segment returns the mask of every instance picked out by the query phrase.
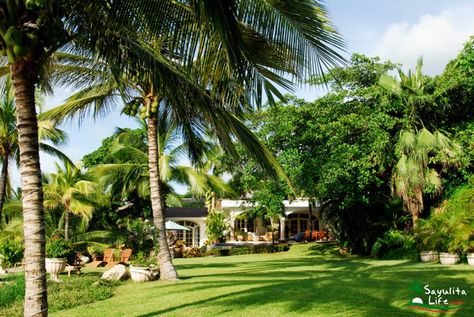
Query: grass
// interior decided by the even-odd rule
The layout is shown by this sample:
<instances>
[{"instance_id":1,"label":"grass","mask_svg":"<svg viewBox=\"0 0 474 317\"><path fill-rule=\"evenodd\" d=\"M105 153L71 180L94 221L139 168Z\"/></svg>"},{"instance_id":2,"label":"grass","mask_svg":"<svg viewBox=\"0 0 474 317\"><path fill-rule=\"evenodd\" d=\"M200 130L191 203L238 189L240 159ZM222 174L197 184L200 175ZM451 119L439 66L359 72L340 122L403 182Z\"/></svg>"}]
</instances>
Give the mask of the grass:
<instances>
[{"instance_id":1,"label":"grass","mask_svg":"<svg viewBox=\"0 0 474 317\"><path fill-rule=\"evenodd\" d=\"M115 282L108 282L99 280L98 272L93 273L86 273L80 277L74 276L68 278L67 275L61 275L62 283L48 282L48 290L49 312L53 312L78 306L106 299L113 296L113 290L121 283ZM17 317L23 316L24 279L23 274L8 275L3 281L8 281L9 283L0 288L0 316Z\"/></svg>"},{"instance_id":2,"label":"grass","mask_svg":"<svg viewBox=\"0 0 474 317\"><path fill-rule=\"evenodd\" d=\"M8 308L16 302L22 301L24 294L24 276L16 274L17 275L8 275L1 279L2 284L0 284L0 313L4 309Z\"/></svg>"},{"instance_id":3,"label":"grass","mask_svg":"<svg viewBox=\"0 0 474 317\"><path fill-rule=\"evenodd\" d=\"M289 252L221 257L182 259L174 260L182 280L176 283L154 282L140 284L129 282L117 288L114 296L104 301L92 303L71 309L58 311L49 315L54 317L71 316L105 317L110 316L137 316L141 317L160 316L299 316L442 316L439 314L412 310L405 306L413 296L410 288L413 283L429 284L431 288L440 288L459 287L465 289L468 295L461 298L466 302L462 309L448 316L474 316L474 268L465 265L447 266L406 261L389 260L385 261L351 256L341 257L331 248L307 244L294 246Z\"/></svg>"}]
</instances>

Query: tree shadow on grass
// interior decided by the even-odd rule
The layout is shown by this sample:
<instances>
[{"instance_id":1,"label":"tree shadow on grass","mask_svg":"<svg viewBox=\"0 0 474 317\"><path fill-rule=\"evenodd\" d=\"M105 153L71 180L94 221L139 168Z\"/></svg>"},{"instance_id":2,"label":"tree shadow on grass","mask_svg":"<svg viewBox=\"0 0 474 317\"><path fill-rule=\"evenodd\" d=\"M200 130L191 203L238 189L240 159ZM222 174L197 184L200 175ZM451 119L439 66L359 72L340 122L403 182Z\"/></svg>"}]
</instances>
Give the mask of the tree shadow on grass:
<instances>
[{"instance_id":1,"label":"tree shadow on grass","mask_svg":"<svg viewBox=\"0 0 474 317\"><path fill-rule=\"evenodd\" d=\"M297 315L326 316L330 315L349 316L427 316L428 313L412 310L405 306L412 296L409 289L411 284L417 281L440 288L458 286L469 291L474 289L472 281L467 281L463 278L453 279L448 276L451 270L440 266L422 266L412 262L389 262L349 259L331 259L299 257L294 259L269 261L265 263L239 262L232 263L232 267L239 267L239 271L212 273L214 265L223 269L222 263L211 263L206 266L210 270L209 274L193 275L173 290L178 298L185 298L185 302L171 303L166 307L138 316L145 317L165 314L178 315L200 312L205 316L210 309L212 315L240 315L251 313L274 306L286 315ZM472 316L474 311L474 301L469 302L467 298L465 307L451 316ZM216 295L200 299L200 293L210 289ZM441 316L441 314L429 314L429 316ZM194 268L189 264L188 269Z\"/></svg>"}]
</instances>

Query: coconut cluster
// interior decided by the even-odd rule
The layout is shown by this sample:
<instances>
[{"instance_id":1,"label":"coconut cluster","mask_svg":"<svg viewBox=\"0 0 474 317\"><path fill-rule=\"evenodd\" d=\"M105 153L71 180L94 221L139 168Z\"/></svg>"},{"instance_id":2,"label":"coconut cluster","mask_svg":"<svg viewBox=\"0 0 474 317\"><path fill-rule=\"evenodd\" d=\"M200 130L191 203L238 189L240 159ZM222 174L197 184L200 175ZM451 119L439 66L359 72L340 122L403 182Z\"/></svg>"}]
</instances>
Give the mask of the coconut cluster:
<instances>
[{"instance_id":1,"label":"coconut cluster","mask_svg":"<svg viewBox=\"0 0 474 317\"><path fill-rule=\"evenodd\" d=\"M130 116L135 116L139 113L140 118L144 120L149 117L152 116L156 115L156 114L158 110L158 104L160 104L156 100L150 103L149 106L143 106L144 102L145 101L141 98L135 98L126 104L122 112Z\"/></svg>"},{"instance_id":2,"label":"coconut cluster","mask_svg":"<svg viewBox=\"0 0 474 317\"><path fill-rule=\"evenodd\" d=\"M52 19L48 14L47 7L50 5L49 0L25 0L21 1L13 0L0 0L0 10L4 15L0 20L0 55L8 57L9 63L13 63L23 58L28 58L38 47L45 48L51 47L65 40L67 36L63 23L60 19ZM20 17L18 14L24 12Z\"/></svg>"}]
</instances>

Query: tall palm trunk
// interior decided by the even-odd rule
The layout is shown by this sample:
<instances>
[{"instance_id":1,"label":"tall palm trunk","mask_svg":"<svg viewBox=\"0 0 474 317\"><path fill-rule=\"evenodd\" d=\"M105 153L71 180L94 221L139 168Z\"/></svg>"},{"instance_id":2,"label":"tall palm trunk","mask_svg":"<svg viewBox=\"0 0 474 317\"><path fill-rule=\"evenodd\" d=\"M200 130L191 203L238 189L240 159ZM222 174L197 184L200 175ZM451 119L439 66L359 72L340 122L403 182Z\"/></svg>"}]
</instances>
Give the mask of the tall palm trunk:
<instances>
[{"instance_id":1,"label":"tall palm trunk","mask_svg":"<svg viewBox=\"0 0 474 317\"><path fill-rule=\"evenodd\" d=\"M414 196L413 194L409 196L407 194L406 203L406 207L410 213L412 217L413 228L416 228L418 224L419 216L422 211L424 207L423 198L423 192L421 188L415 188L414 191Z\"/></svg>"},{"instance_id":2,"label":"tall palm trunk","mask_svg":"<svg viewBox=\"0 0 474 317\"><path fill-rule=\"evenodd\" d=\"M160 270L160 280L177 280L178 276L176 270L173 265L166 236L166 232L164 214L164 198L162 192L162 183L160 178L159 163L159 151L157 141L157 118L150 118L148 121L148 144L149 166L150 186L151 202L153 214L153 220L157 231L159 248L158 259Z\"/></svg>"},{"instance_id":3,"label":"tall palm trunk","mask_svg":"<svg viewBox=\"0 0 474 317\"><path fill-rule=\"evenodd\" d=\"M9 153L6 153L3 162L0 178L0 224L2 223L3 207L6 196L6 192L8 173L8 161Z\"/></svg>"},{"instance_id":4,"label":"tall palm trunk","mask_svg":"<svg viewBox=\"0 0 474 317\"><path fill-rule=\"evenodd\" d=\"M47 316L48 312L46 277L45 266L45 234L43 200L38 140L38 128L35 104L35 84L37 79L36 64L22 60L10 65L10 70L15 90L16 113L20 155L20 168L21 176L25 250L24 254L25 266L25 291L24 316Z\"/></svg>"},{"instance_id":5,"label":"tall palm trunk","mask_svg":"<svg viewBox=\"0 0 474 317\"><path fill-rule=\"evenodd\" d=\"M69 210L67 210L65 211L64 222L64 238L65 240L69 240L69 219L70 217Z\"/></svg>"}]
</instances>

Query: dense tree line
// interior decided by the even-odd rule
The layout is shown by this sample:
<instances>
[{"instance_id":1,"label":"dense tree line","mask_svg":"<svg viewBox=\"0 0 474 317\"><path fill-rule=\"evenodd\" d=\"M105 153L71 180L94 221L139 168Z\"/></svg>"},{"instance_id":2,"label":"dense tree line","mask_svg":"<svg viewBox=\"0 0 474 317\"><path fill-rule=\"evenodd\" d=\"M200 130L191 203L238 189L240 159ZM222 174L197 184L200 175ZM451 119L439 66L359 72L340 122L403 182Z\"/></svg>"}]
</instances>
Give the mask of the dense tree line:
<instances>
[{"instance_id":1,"label":"dense tree line","mask_svg":"<svg viewBox=\"0 0 474 317\"><path fill-rule=\"evenodd\" d=\"M420 186L422 205L420 216L426 218L433 207L437 207L459 187L467 183L473 171L473 98L474 40L467 43L457 58L449 63L442 75L434 77L422 76L420 63L418 71L405 73L400 71L401 82L397 84L396 78L391 79L400 93L389 92L384 82L390 74L394 74L402 66L356 54L352 57L350 66L333 71L328 93L311 103L288 95L285 101L267 107L258 113L252 121L253 128L276 156L287 174L291 185L284 181L260 180L265 178L260 169L247 158L229 168L233 175L231 182L241 195L263 193L269 185L281 189L287 197L309 197L319 202L326 223L343 245L358 253L368 253L377 238L390 229L406 229L412 226L409 209L403 195L397 196L396 182L403 153L400 145L406 135L407 127L414 128L418 131L419 143L428 142L421 155L426 158L423 173L427 173L434 179L423 178ZM321 77L314 77L311 82L316 85L321 85ZM436 138L442 139L444 148L435 144ZM411 185L417 174L411 174L407 178ZM406 189L408 195L416 192L413 187ZM267 191L266 196L277 194L276 190Z\"/></svg>"}]
</instances>

